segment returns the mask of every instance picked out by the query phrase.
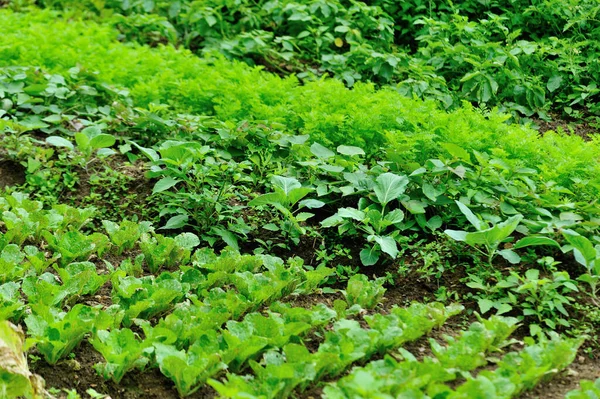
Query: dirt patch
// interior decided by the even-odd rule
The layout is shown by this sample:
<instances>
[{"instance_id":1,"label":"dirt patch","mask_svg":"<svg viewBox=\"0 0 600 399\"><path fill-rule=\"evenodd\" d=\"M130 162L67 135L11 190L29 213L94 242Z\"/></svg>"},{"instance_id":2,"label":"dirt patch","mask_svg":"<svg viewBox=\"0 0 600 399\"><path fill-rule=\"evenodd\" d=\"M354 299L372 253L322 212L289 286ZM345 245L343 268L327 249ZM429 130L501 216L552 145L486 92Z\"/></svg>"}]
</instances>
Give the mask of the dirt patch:
<instances>
[{"instance_id":1,"label":"dirt patch","mask_svg":"<svg viewBox=\"0 0 600 399\"><path fill-rule=\"evenodd\" d=\"M600 377L600 359L597 357L593 359L581 353L572 364L567 369L555 376L550 380L539 385L531 391L522 394L517 398L522 399L562 399L569 391L580 388L580 381L584 379L593 381Z\"/></svg>"},{"instance_id":2,"label":"dirt patch","mask_svg":"<svg viewBox=\"0 0 600 399\"><path fill-rule=\"evenodd\" d=\"M11 186L17 186L25 183L25 169L23 166L16 162L8 160L0 160L0 189Z\"/></svg>"},{"instance_id":3,"label":"dirt patch","mask_svg":"<svg viewBox=\"0 0 600 399\"><path fill-rule=\"evenodd\" d=\"M562 131L568 134L580 136L585 140L590 140L592 135L598 134L600 130L588 122L580 119L574 120L566 120L561 118L557 115L551 115L552 120L550 122L539 119L534 119L535 124L539 127L539 131L542 135L549 131Z\"/></svg>"},{"instance_id":4,"label":"dirt patch","mask_svg":"<svg viewBox=\"0 0 600 399\"><path fill-rule=\"evenodd\" d=\"M85 392L89 387L114 399L179 399L179 396L172 382L160 373L159 369L147 369L143 372L137 371L128 372L118 386L112 381L106 381L95 372L93 364L103 362L103 357L85 340L74 352L75 356L71 359L59 361L56 365L52 366L43 361L35 362L30 366L31 370L45 379L47 388L74 389L84 397L89 397ZM204 399L215 397L215 393L208 385L187 398Z\"/></svg>"}]
</instances>

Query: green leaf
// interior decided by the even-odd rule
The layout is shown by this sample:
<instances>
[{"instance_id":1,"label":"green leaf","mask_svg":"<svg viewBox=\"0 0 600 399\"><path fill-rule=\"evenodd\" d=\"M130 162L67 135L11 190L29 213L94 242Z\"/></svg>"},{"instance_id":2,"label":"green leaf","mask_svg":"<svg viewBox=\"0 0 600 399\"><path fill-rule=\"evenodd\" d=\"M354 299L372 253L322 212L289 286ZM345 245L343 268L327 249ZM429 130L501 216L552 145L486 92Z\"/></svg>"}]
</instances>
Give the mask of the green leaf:
<instances>
[{"instance_id":1,"label":"green leaf","mask_svg":"<svg viewBox=\"0 0 600 399\"><path fill-rule=\"evenodd\" d=\"M486 313L493 307L494 307L494 302L490 300L485 298L482 298L477 301L481 314L485 314Z\"/></svg>"},{"instance_id":2,"label":"green leaf","mask_svg":"<svg viewBox=\"0 0 600 399\"><path fill-rule=\"evenodd\" d=\"M293 190L301 187L301 183L297 179L288 177L278 176L272 176L272 182L274 186L282 190L286 196Z\"/></svg>"},{"instance_id":3,"label":"green leaf","mask_svg":"<svg viewBox=\"0 0 600 399\"><path fill-rule=\"evenodd\" d=\"M467 162L471 162L471 160L469 152L464 149L453 143L440 143L441 146L451 155L455 158L467 161Z\"/></svg>"},{"instance_id":4,"label":"green leaf","mask_svg":"<svg viewBox=\"0 0 600 399\"><path fill-rule=\"evenodd\" d=\"M303 222L310 218L314 216L314 214L313 213L305 212L301 212L296 215L296 220L300 222Z\"/></svg>"},{"instance_id":5,"label":"green leaf","mask_svg":"<svg viewBox=\"0 0 600 399\"><path fill-rule=\"evenodd\" d=\"M72 150L74 147L72 143L70 141L58 136L50 136L46 138L46 143L56 147L63 147L68 148Z\"/></svg>"},{"instance_id":6,"label":"green leaf","mask_svg":"<svg viewBox=\"0 0 600 399\"><path fill-rule=\"evenodd\" d=\"M401 223L404 219L404 213L399 209L395 209L385 215L384 220L386 220L392 224Z\"/></svg>"},{"instance_id":7,"label":"green leaf","mask_svg":"<svg viewBox=\"0 0 600 399\"><path fill-rule=\"evenodd\" d=\"M373 247L369 249L365 249L361 250L360 254L360 258L363 265L366 266L370 266L376 264L380 256L380 252L377 250L375 246L373 246Z\"/></svg>"},{"instance_id":8,"label":"green leaf","mask_svg":"<svg viewBox=\"0 0 600 399\"><path fill-rule=\"evenodd\" d=\"M90 140L89 145L94 149L98 149L112 147L116 142L116 140L114 136L107 134L99 134L94 137Z\"/></svg>"},{"instance_id":9,"label":"green leaf","mask_svg":"<svg viewBox=\"0 0 600 399\"><path fill-rule=\"evenodd\" d=\"M314 190L314 189L307 187L298 187L300 188L295 188L290 191L287 195L287 201L289 205L293 205L295 204L303 198Z\"/></svg>"},{"instance_id":10,"label":"green leaf","mask_svg":"<svg viewBox=\"0 0 600 399\"><path fill-rule=\"evenodd\" d=\"M165 177L161 179L162 180L157 181L153 188L152 193L154 194L162 192L167 190L173 187L178 183L181 181L168 176Z\"/></svg>"},{"instance_id":11,"label":"green leaf","mask_svg":"<svg viewBox=\"0 0 600 399\"><path fill-rule=\"evenodd\" d=\"M363 221L366 217L365 213L357 209L353 208L339 208L337 214L338 216L344 218L351 218L358 221Z\"/></svg>"},{"instance_id":12,"label":"green leaf","mask_svg":"<svg viewBox=\"0 0 600 399\"><path fill-rule=\"evenodd\" d=\"M379 202L383 205L385 205L391 201L396 199L403 194L409 181L406 176L399 176L392 173L385 173L378 176L374 187L374 191Z\"/></svg>"},{"instance_id":13,"label":"green leaf","mask_svg":"<svg viewBox=\"0 0 600 399\"><path fill-rule=\"evenodd\" d=\"M330 158L336 155L335 154L335 153L329 149L316 142L311 145L310 150L313 154L319 158L326 159Z\"/></svg>"},{"instance_id":14,"label":"green leaf","mask_svg":"<svg viewBox=\"0 0 600 399\"><path fill-rule=\"evenodd\" d=\"M280 193L267 193L269 194L264 194L252 200L247 204L250 206L259 206L268 205L281 204L285 202L286 198L284 194Z\"/></svg>"},{"instance_id":15,"label":"green leaf","mask_svg":"<svg viewBox=\"0 0 600 399\"><path fill-rule=\"evenodd\" d=\"M587 267L591 266L598 256L595 248L593 245L586 237L582 236L575 232L570 230L563 230L563 235L568 242L574 247L575 251L575 257L577 261Z\"/></svg>"},{"instance_id":16,"label":"green leaf","mask_svg":"<svg viewBox=\"0 0 600 399\"><path fill-rule=\"evenodd\" d=\"M525 237L516 242L513 247L514 249L518 249L530 246L540 246L544 245L553 246L560 248L560 245L554 240L550 238L543 236L535 235Z\"/></svg>"},{"instance_id":17,"label":"green leaf","mask_svg":"<svg viewBox=\"0 0 600 399\"><path fill-rule=\"evenodd\" d=\"M521 260L520 256L513 251L509 249L506 249L498 251L498 254L502 256L505 259L512 264L518 264Z\"/></svg>"},{"instance_id":18,"label":"green leaf","mask_svg":"<svg viewBox=\"0 0 600 399\"><path fill-rule=\"evenodd\" d=\"M337 147L338 154L339 153L343 155L353 156L360 155L365 155L365 151L358 147L341 145Z\"/></svg>"},{"instance_id":19,"label":"green leaf","mask_svg":"<svg viewBox=\"0 0 600 399\"><path fill-rule=\"evenodd\" d=\"M466 205L461 202L456 200L455 202L459 208L462 213L464 214L467 219L476 229L476 230L481 231L487 228L486 224L477 217Z\"/></svg>"},{"instance_id":20,"label":"green leaf","mask_svg":"<svg viewBox=\"0 0 600 399\"><path fill-rule=\"evenodd\" d=\"M453 239L457 241L463 242L466 241L466 237L468 233L468 232L465 231L451 230L448 229L444 231L445 234L449 236Z\"/></svg>"},{"instance_id":21,"label":"green leaf","mask_svg":"<svg viewBox=\"0 0 600 399\"><path fill-rule=\"evenodd\" d=\"M380 247L382 252L386 253L394 259L396 258L399 252L397 248L396 241L392 237L386 236L373 236L373 240L378 243Z\"/></svg>"},{"instance_id":22,"label":"green leaf","mask_svg":"<svg viewBox=\"0 0 600 399\"><path fill-rule=\"evenodd\" d=\"M549 78L549 79L547 83L547 89L551 92L553 92L557 90L560 86L563 80L562 76L558 75L554 75Z\"/></svg>"},{"instance_id":23,"label":"green leaf","mask_svg":"<svg viewBox=\"0 0 600 399\"><path fill-rule=\"evenodd\" d=\"M240 250L238 242L237 236L231 232L222 228L216 227L214 227L210 230L212 231L216 234L229 246L237 251L239 251Z\"/></svg>"},{"instance_id":24,"label":"green leaf","mask_svg":"<svg viewBox=\"0 0 600 399\"><path fill-rule=\"evenodd\" d=\"M313 199L306 199L299 202L299 206L301 207L305 207L309 209L317 209L323 207L325 204L325 202L319 200Z\"/></svg>"},{"instance_id":25,"label":"green leaf","mask_svg":"<svg viewBox=\"0 0 600 399\"><path fill-rule=\"evenodd\" d=\"M159 228L160 229L179 229L187 225L188 219L188 215L177 215L172 217L171 217L164 226Z\"/></svg>"}]
</instances>

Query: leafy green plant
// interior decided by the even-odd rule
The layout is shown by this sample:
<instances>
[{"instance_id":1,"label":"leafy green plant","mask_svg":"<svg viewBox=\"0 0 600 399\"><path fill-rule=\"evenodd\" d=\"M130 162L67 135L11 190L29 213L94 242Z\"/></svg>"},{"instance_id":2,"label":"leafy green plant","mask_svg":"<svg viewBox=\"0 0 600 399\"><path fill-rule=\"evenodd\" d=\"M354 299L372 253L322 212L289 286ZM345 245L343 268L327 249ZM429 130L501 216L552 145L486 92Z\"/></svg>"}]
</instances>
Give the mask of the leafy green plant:
<instances>
[{"instance_id":1,"label":"leafy green plant","mask_svg":"<svg viewBox=\"0 0 600 399\"><path fill-rule=\"evenodd\" d=\"M496 255L500 255L509 262L515 264L520 262L520 258L515 252L510 249L499 249L500 244L506 241L515 230L523 218L523 215L518 215L512 216L503 222L498 223L490 227L486 222L480 219L465 205L459 201L455 201L461 211L470 223L476 230L476 232L470 232L459 230L444 230L445 234L457 241L465 242L486 257L488 265L492 266L492 261Z\"/></svg>"},{"instance_id":2,"label":"leafy green plant","mask_svg":"<svg viewBox=\"0 0 600 399\"><path fill-rule=\"evenodd\" d=\"M106 363L99 363L94 366L97 372L105 379L111 379L118 384L126 373L131 370L136 368L143 369L148 362L148 352L151 345L146 340L140 341L132 331L128 328L108 331L104 330L96 331L90 341L93 347L106 359Z\"/></svg>"},{"instance_id":3,"label":"leafy green plant","mask_svg":"<svg viewBox=\"0 0 600 399\"><path fill-rule=\"evenodd\" d=\"M126 250L131 250L142 234L147 233L151 230L151 226L149 222L138 223L129 221L124 221L119 224L105 219L102 223L110 239L116 250L117 255L121 255Z\"/></svg>"},{"instance_id":4,"label":"leafy green plant","mask_svg":"<svg viewBox=\"0 0 600 399\"><path fill-rule=\"evenodd\" d=\"M357 304L366 309L372 309L379 304L386 290L383 286L385 280L382 278L371 280L366 276L362 274L357 274L349 278L346 290L344 292L347 301L350 306Z\"/></svg>"},{"instance_id":5,"label":"leafy green plant","mask_svg":"<svg viewBox=\"0 0 600 399\"><path fill-rule=\"evenodd\" d=\"M219 344L217 340L217 336L215 332L208 332L203 335L186 351L178 351L174 346L158 343L154 344L156 360L162 372L174 382L179 393L182 397L190 395L199 389L209 376L213 375L226 367L219 354Z\"/></svg>"},{"instance_id":6,"label":"leafy green plant","mask_svg":"<svg viewBox=\"0 0 600 399\"><path fill-rule=\"evenodd\" d=\"M563 235L570 245L570 247L563 248L563 250L573 250L575 258L575 260L586 268L586 273L578 277L578 280L588 284L591 290L591 294L594 300L597 301L597 296L598 286L600 282L600 245L593 245L592 242L585 237L571 230L564 230Z\"/></svg>"},{"instance_id":7,"label":"leafy green plant","mask_svg":"<svg viewBox=\"0 0 600 399\"><path fill-rule=\"evenodd\" d=\"M68 355L83 338L95 328L105 328L111 325L112 320L109 316L94 308L80 304L75 305L69 312L63 312L58 309L39 304L32 308L34 312L24 319L28 330L27 349L35 346L49 364L54 364L60 359Z\"/></svg>"},{"instance_id":8,"label":"leafy green plant","mask_svg":"<svg viewBox=\"0 0 600 399\"><path fill-rule=\"evenodd\" d=\"M576 284L571 280L567 272L555 272L549 277L540 277L540 271L536 269L528 269L523 276L513 271L509 276L500 279L493 285L485 284L478 278L471 275L471 280L467 285L471 288L484 291L485 294L477 296L479 308L482 313L486 313L492 309L496 309L498 314L503 314L518 308L525 319L530 318L536 321L530 325L531 334L539 334L542 330L542 324L554 330L559 326L570 327L569 314L565 308L574 300L568 294L579 291Z\"/></svg>"},{"instance_id":9,"label":"leafy green plant","mask_svg":"<svg viewBox=\"0 0 600 399\"><path fill-rule=\"evenodd\" d=\"M400 199L405 191L409 181L406 176L401 176L390 173L383 173L377 177L373 190L373 195L370 200L364 197L359 200L358 208L340 208L337 213L321 222L322 227L332 227L337 226L340 234L356 232L356 230L363 232L367 242L372 243L369 247L362 250L360 254L361 262L366 266L375 265L383 252L395 259L399 253L397 243L401 229L400 224L404 219L404 213L400 208L387 207L392 202Z\"/></svg>"},{"instance_id":10,"label":"leafy green plant","mask_svg":"<svg viewBox=\"0 0 600 399\"><path fill-rule=\"evenodd\" d=\"M315 209L323 207L325 203L319 200L313 199L302 199L315 190L308 187L302 187L301 183L296 179L291 177L273 176L272 181L274 192L261 195L255 198L248 203L249 206L271 206L281 213L284 219L279 226L273 224L269 224L262 227L275 231L281 231L290 239L297 244L299 243L299 236L306 234L306 229L299 224L314 216L314 214L309 212L298 212L304 208ZM294 210L296 203L299 206Z\"/></svg>"},{"instance_id":11,"label":"leafy green plant","mask_svg":"<svg viewBox=\"0 0 600 399\"><path fill-rule=\"evenodd\" d=\"M0 391L4 397L24 397L30 399L35 399L44 397L45 391L43 387L43 380L36 375L30 372L27 363L27 359L24 352L24 335L21 329L7 321L3 320L0 323L0 350L2 354L2 359L0 363Z\"/></svg>"},{"instance_id":12,"label":"leafy green plant","mask_svg":"<svg viewBox=\"0 0 600 399\"><path fill-rule=\"evenodd\" d=\"M100 233L94 233L90 235L86 235L78 231L72 231L61 234L53 234L45 230L42 234L50 247L61 255L60 260L61 265L65 265L76 260L86 261L92 253L97 253L100 257L107 250L110 243L107 236Z\"/></svg>"}]
</instances>

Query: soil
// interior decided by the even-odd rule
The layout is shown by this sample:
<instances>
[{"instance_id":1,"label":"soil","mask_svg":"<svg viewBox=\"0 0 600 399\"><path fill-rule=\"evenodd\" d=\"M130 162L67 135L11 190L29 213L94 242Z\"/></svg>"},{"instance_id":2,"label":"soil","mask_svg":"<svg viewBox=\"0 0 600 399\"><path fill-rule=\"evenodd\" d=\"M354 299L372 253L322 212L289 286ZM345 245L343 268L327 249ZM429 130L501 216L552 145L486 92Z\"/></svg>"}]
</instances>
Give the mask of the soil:
<instances>
[{"instance_id":1,"label":"soil","mask_svg":"<svg viewBox=\"0 0 600 399\"><path fill-rule=\"evenodd\" d=\"M103 362L103 358L88 342L83 341L74 352L74 358L60 361L55 365L51 366L43 361L36 362L30 365L31 370L44 378L47 387L74 389L84 397L89 397L84 392L90 388L109 396L113 399L179 399L179 396L172 382L166 377L162 375L158 369L148 369L142 372L134 371L127 373L118 385L111 381L106 381L95 372L93 364ZM215 397L215 391L207 385L187 398L206 399Z\"/></svg>"},{"instance_id":2,"label":"soil","mask_svg":"<svg viewBox=\"0 0 600 399\"><path fill-rule=\"evenodd\" d=\"M11 186L17 186L25 183L25 168L18 163L10 160L0 160L0 189Z\"/></svg>"},{"instance_id":3,"label":"soil","mask_svg":"<svg viewBox=\"0 0 600 399\"><path fill-rule=\"evenodd\" d=\"M540 134L542 135L549 131L553 131L556 132L560 130L568 134L576 135L581 137L585 140L590 140L593 135L600 133L600 129L596 126L593 125L584 119L570 120L564 119L557 115L551 115L552 120L550 122L534 118L534 122L538 125Z\"/></svg>"},{"instance_id":4,"label":"soil","mask_svg":"<svg viewBox=\"0 0 600 399\"><path fill-rule=\"evenodd\" d=\"M554 376L548 381L543 382L536 387L531 391L524 393L517 398L522 399L560 399L564 398L565 394L570 391L579 388L579 383L582 379L595 380L600 377L600 358L593 359L581 353L572 364L564 371Z\"/></svg>"}]
</instances>

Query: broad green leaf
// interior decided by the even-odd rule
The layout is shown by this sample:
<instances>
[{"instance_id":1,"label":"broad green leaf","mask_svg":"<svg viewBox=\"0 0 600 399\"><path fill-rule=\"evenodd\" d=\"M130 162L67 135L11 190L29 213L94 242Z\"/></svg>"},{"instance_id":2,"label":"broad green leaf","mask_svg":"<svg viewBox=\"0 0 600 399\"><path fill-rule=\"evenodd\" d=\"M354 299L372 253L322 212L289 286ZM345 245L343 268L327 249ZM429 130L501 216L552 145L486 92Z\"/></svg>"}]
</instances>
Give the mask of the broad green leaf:
<instances>
[{"instance_id":1,"label":"broad green leaf","mask_svg":"<svg viewBox=\"0 0 600 399\"><path fill-rule=\"evenodd\" d=\"M404 213L399 209L395 209L385 215L384 219L388 221L392 224L401 223L404 219Z\"/></svg>"},{"instance_id":2,"label":"broad green leaf","mask_svg":"<svg viewBox=\"0 0 600 399\"><path fill-rule=\"evenodd\" d=\"M196 247L200 245L200 240L196 234L187 232L186 233L182 233L175 237L174 238L175 241L179 246L188 250L192 250Z\"/></svg>"},{"instance_id":3,"label":"broad green leaf","mask_svg":"<svg viewBox=\"0 0 600 399\"><path fill-rule=\"evenodd\" d=\"M560 245L554 240L550 238L543 236L535 235L525 237L516 242L513 247L514 249L518 249L530 246L540 246L544 245L553 246L560 248Z\"/></svg>"},{"instance_id":4,"label":"broad green leaf","mask_svg":"<svg viewBox=\"0 0 600 399\"><path fill-rule=\"evenodd\" d=\"M63 147L67 148L72 149L74 148L73 144L70 141L58 136L50 136L46 138L46 142L51 145L58 147Z\"/></svg>"},{"instance_id":5,"label":"broad green leaf","mask_svg":"<svg viewBox=\"0 0 600 399\"><path fill-rule=\"evenodd\" d=\"M307 187L298 187L300 188L295 188L290 191L287 195L287 201L290 205L294 205L303 198L314 190L314 189Z\"/></svg>"},{"instance_id":6,"label":"broad green leaf","mask_svg":"<svg viewBox=\"0 0 600 399\"><path fill-rule=\"evenodd\" d=\"M278 176L273 176L272 181L273 185L278 188L281 189L286 196L294 189L301 187L301 183L297 179L288 177Z\"/></svg>"},{"instance_id":7,"label":"broad green leaf","mask_svg":"<svg viewBox=\"0 0 600 399\"><path fill-rule=\"evenodd\" d=\"M154 185L152 193L154 194L162 192L167 190L173 187L178 183L181 181L168 176L167 176L156 182L156 184Z\"/></svg>"},{"instance_id":8,"label":"broad green leaf","mask_svg":"<svg viewBox=\"0 0 600 399\"><path fill-rule=\"evenodd\" d=\"M319 200L313 199L306 199L299 202L299 206L301 207L305 207L309 209L317 209L323 207L325 204L325 202Z\"/></svg>"},{"instance_id":9,"label":"broad green leaf","mask_svg":"<svg viewBox=\"0 0 600 399\"><path fill-rule=\"evenodd\" d=\"M154 162L159 161L160 157L156 151L150 148L146 148L141 146L134 142L131 142L134 146L138 148L143 155L144 155L150 160Z\"/></svg>"},{"instance_id":10,"label":"broad green leaf","mask_svg":"<svg viewBox=\"0 0 600 399\"><path fill-rule=\"evenodd\" d=\"M374 236L373 239L376 243L378 243L380 247L382 252L386 253L395 259L398 255L398 251L396 241L392 237L386 236Z\"/></svg>"},{"instance_id":11,"label":"broad green leaf","mask_svg":"<svg viewBox=\"0 0 600 399\"><path fill-rule=\"evenodd\" d=\"M237 251L239 251L239 246L237 236L231 232L222 228L216 227L214 227L210 230L212 231L216 234L229 246Z\"/></svg>"},{"instance_id":12,"label":"broad green leaf","mask_svg":"<svg viewBox=\"0 0 600 399\"><path fill-rule=\"evenodd\" d=\"M469 232L464 231L450 230L448 229L444 231L444 233L452 238L457 241L463 242L466 241L466 237L468 233Z\"/></svg>"},{"instance_id":13,"label":"broad green leaf","mask_svg":"<svg viewBox=\"0 0 600 399\"><path fill-rule=\"evenodd\" d=\"M403 194L409 181L406 176L399 176L392 173L385 173L378 176L374 187L374 191L379 202L383 205L385 205L391 201L396 199Z\"/></svg>"},{"instance_id":14,"label":"broad green leaf","mask_svg":"<svg viewBox=\"0 0 600 399\"><path fill-rule=\"evenodd\" d=\"M521 260L520 256L513 251L509 249L506 249L498 251L498 254L502 256L505 259L512 264L518 264Z\"/></svg>"},{"instance_id":15,"label":"broad green leaf","mask_svg":"<svg viewBox=\"0 0 600 399\"><path fill-rule=\"evenodd\" d=\"M587 267L588 267L595 261L598 256L595 248L591 242L585 237L580 235L573 231L569 230L564 230L563 235L568 242L574 247L575 251L575 256L577 261Z\"/></svg>"},{"instance_id":16,"label":"broad green leaf","mask_svg":"<svg viewBox=\"0 0 600 399\"><path fill-rule=\"evenodd\" d=\"M451 155L455 158L463 160L469 162L471 161L469 152L464 149L456 144L447 142L448 143L440 143L441 146Z\"/></svg>"},{"instance_id":17,"label":"broad green leaf","mask_svg":"<svg viewBox=\"0 0 600 399\"><path fill-rule=\"evenodd\" d=\"M337 214L338 216L344 218L351 218L358 221L363 221L366 217L365 213L357 209L353 208L339 208Z\"/></svg>"},{"instance_id":18,"label":"broad green leaf","mask_svg":"<svg viewBox=\"0 0 600 399\"><path fill-rule=\"evenodd\" d=\"M549 78L549 79L547 83L547 88L551 93L555 91L559 88L561 84L563 79L562 76L558 75L554 75Z\"/></svg>"},{"instance_id":19,"label":"broad green leaf","mask_svg":"<svg viewBox=\"0 0 600 399\"><path fill-rule=\"evenodd\" d=\"M361 155L365 155L365 151L362 149L358 147L352 146L341 145L337 147L338 154L339 153L345 155L352 156Z\"/></svg>"},{"instance_id":20,"label":"broad green leaf","mask_svg":"<svg viewBox=\"0 0 600 399\"><path fill-rule=\"evenodd\" d=\"M99 134L91 139L89 143L90 146L94 149L98 149L112 147L116 142L116 141L115 137L109 134Z\"/></svg>"},{"instance_id":21,"label":"broad green leaf","mask_svg":"<svg viewBox=\"0 0 600 399\"><path fill-rule=\"evenodd\" d=\"M301 212L296 215L296 220L300 222L303 222L314 216L314 214L313 213L305 212Z\"/></svg>"},{"instance_id":22,"label":"broad green leaf","mask_svg":"<svg viewBox=\"0 0 600 399\"><path fill-rule=\"evenodd\" d=\"M171 217L164 226L163 226L158 229L179 229L187 225L188 219L188 215L177 215L172 217Z\"/></svg>"},{"instance_id":23,"label":"broad green leaf","mask_svg":"<svg viewBox=\"0 0 600 399\"><path fill-rule=\"evenodd\" d=\"M374 246L369 249L365 249L361 250L360 254L360 258L363 265L366 266L370 266L376 264L380 256L380 252L377 250L375 246Z\"/></svg>"},{"instance_id":24,"label":"broad green leaf","mask_svg":"<svg viewBox=\"0 0 600 399\"><path fill-rule=\"evenodd\" d=\"M481 231L487 228L486 224L477 217L466 205L461 202L456 200L455 202L461 211L465 216L470 223L477 229L475 230Z\"/></svg>"},{"instance_id":25,"label":"broad green leaf","mask_svg":"<svg viewBox=\"0 0 600 399\"><path fill-rule=\"evenodd\" d=\"M481 314L485 314L486 313L493 307L494 307L494 302L488 299L484 298L477 300Z\"/></svg>"},{"instance_id":26,"label":"broad green leaf","mask_svg":"<svg viewBox=\"0 0 600 399\"><path fill-rule=\"evenodd\" d=\"M311 145L310 150L313 154L319 158L326 159L333 157L335 154L334 152L320 144L316 142Z\"/></svg>"},{"instance_id":27,"label":"broad green leaf","mask_svg":"<svg viewBox=\"0 0 600 399\"><path fill-rule=\"evenodd\" d=\"M264 194L252 200L247 204L250 206L257 206L268 205L281 204L286 202L286 196L282 193L267 193L269 194Z\"/></svg>"}]
</instances>

